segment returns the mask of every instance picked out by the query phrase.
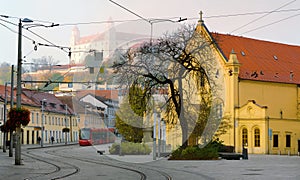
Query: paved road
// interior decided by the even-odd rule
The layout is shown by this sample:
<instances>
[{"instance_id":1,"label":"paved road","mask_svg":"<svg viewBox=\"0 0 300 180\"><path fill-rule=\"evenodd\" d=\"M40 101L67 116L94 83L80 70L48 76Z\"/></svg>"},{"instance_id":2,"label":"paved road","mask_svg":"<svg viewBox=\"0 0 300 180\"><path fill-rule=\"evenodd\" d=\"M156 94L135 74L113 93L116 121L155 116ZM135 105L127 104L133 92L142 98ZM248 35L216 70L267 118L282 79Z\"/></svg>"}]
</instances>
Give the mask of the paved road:
<instances>
[{"instance_id":1,"label":"paved road","mask_svg":"<svg viewBox=\"0 0 300 180\"><path fill-rule=\"evenodd\" d=\"M35 157L43 156L45 161L51 159L52 163L58 165L61 169L59 172L55 166L27 156L25 153L29 147L22 147L23 157L23 165L18 166L14 165L14 157L8 157L8 152L4 153L0 150L0 179L16 180L23 179L51 179L57 177L63 177L62 179L87 179L91 180L96 179L120 179L141 179L142 175L137 172L131 171L133 169L143 173L147 179L166 179L165 176L169 175L176 180L186 179L193 180L202 179L206 180L217 179L223 180L242 179L265 179L280 180L285 179L300 180L300 156L258 155L249 155L249 160L226 160L204 161L169 161L163 158L152 162L152 155L148 156L135 156L101 155L97 154L97 150L105 150L107 155L108 145L104 145L91 147L80 147L76 145L73 146L65 146L52 148L34 149L29 149L30 153L35 153ZM76 172L70 176L62 176Z\"/></svg>"}]
</instances>

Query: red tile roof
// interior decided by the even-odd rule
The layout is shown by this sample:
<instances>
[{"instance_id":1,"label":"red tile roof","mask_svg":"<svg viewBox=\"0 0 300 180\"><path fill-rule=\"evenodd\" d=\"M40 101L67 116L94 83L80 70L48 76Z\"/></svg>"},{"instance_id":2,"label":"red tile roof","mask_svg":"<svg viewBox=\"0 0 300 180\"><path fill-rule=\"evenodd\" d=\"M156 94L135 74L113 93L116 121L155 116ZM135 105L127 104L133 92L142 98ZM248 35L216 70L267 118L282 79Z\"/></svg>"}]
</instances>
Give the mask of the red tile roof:
<instances>
[{"instance_id":1,"label":"red tile roof","mask_svg":"<svg viewBox=\"0 0 300 180\"><path fill-rule=\"evenodd\" d=\"M36 107L41 106L35 102L34 101L23 94L21 96L21 104L23 105L38 106ZM4 85L0 85L0 97L4 99L3 100L5 99L5 87ZM7 100L8 104L10 102L11 94L11 86L9 86L11 85L7 86L6 91L7 89ZM13 99L15 106L16 104L16 89L14 89Z\"/></svg>"},{"instance_id":2,"label":"red tile roof","mask_svg":"<svg viewBox=\"0 0 300 180\"><path fill-rule=\"evenodd\" d=\"M102 40L104 39L104 35L103 33L101 34L97 34L81 37L80 39L77 43L76 41L76 45L89 43Z\"/></svg>"},{"instance_id":3,"label":"red tile roof","mask_svg":"<svg viewBox=\"0 0 300 180\"><path fill-rule=\"evenodd\" d=\"M40 105L40 107L42 103L41 103L43 99L46 99L44 109L45 107L45 111L46 111L58 113L65 114L66 112L66 104L62 102L53 94L42 92L35 91L26 89L23 89L23 94L25 94L28 98L32 99L35 103ZM73 114L73 110L69 107L68 106L67 113L69 114Z\"/></svg>"},{"instance_id":4,"label":"red tile roof","mask_svg":"<svg viewBox=\"0 0 300 180\"><path fill-rule=\"evenodd\" d=\"M229 59L230 51L234 50L241 65L240 70L239 78L243 79L247 79L265 81L278 82L285 83L300 84L300 46L290 45L260 40L237 36L221 34L211 33L216 42L226 58Z\"/></svg>"},{"instance_id":5,"label":"red tile roof","mask_svg":"<svg viewBox=\"0 0 300 180\"><path fill-rule=\"evenodd\" d=\"M118 90L81 90L83 91L78 91L75 96L79 99L88 94L92 94L93 95L102 97L107 99L118 100Z\"/></svg>"}]
</instances>

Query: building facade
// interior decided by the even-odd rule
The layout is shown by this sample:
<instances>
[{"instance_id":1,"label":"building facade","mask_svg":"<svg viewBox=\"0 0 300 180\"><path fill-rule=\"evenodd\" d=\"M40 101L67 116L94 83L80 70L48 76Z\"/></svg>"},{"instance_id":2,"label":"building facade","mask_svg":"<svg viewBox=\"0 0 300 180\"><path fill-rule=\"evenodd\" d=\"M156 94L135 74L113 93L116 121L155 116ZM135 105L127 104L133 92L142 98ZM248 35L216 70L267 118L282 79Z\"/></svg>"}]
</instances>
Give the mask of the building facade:
<instances>
[{"instance_id":1,"label":"building facade","mask_svg":"<svg viewBox=\"0 0 300 180\"><path fill-rule=\"evenodd\" d=\"M214 55L221 67L217 72L222 74L225 90L224 106L222 108L223 117L228 118L230 126L226 129L226 133L219 137L226 145L234 147L235 152L242 152L243 147L247 148L249 153L258 154L289 154L294 155L300 153L300 91L299 87L300 81L300 50L300 46L290 45L225 34L211 33L205 25L202 19L198 23L195 31L200 34L209 43ZM174 137L181 138L180 134L176 136L176 132L180 131L180 128L167 139L167 144L177 143L182 141L174 141Z\"/></svg>"},{"instance_id":2,"label":"building facade","mask_svg":"<svg viewBox=\"0 0 300 180\"><path fill-rule=\"evenodd\" d=\"M44 139L43 140L44 143L51 143L51 137L53 137L55 141L54 143L67 142L74 142L78 141L78 126L77 119L72 109L64 104L60 101L52 94L24 89L22 91L21 102L22 106L30 111L30 120L29 124L21 129L21 144L36 144L40 143L40 138L42 138L42 129L44 129L43 134ZM0 86L1 103L3 106L5 97L4 93L5 91L4 86ZM10 109L10 97L11 91L9 90L10 86L7 90L7 113ZM2 108L1 119L4 119L4 108ZM14 90L14 102L16 102L16 90ZM67 127L70 130L67 133L62 130ZM10 140L10 138L7 139Z\"/></svg>"}]
</instances>

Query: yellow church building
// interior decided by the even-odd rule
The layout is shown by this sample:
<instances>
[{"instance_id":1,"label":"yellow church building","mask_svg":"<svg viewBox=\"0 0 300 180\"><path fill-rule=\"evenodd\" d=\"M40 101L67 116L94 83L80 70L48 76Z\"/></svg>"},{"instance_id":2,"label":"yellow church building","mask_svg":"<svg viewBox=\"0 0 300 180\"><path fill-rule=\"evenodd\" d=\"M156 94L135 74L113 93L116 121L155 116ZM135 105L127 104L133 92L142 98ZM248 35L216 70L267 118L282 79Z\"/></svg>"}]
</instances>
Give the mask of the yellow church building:
<instances>
[{"instance_id":1,"label":"yellow church building","mask_svg":"<svg viewBox=\"0 0 300 180\"><path fill-rule=\"evenodd\" d=\"M206 37L213 39L216 44L215 49L223 66L225 82L225 96L224 115L228 115L232 124L232 128L227 133L221 137L225 144L234 146L236 152L241 152L243 145L247 147L249 153L260 154L298 154L300 150L300 91L299 87L300 83L300 46L296 46L260 40L237 36L212 33L209 32L201 19L196 30L206 34Z\"/></svg>"},{"instance_id":2,"label":"yellow church building","mask_svg":"<svg viewBox=\"0 0 300 180\"><path fill-rule=\"evenodd\" d=\"M223 116L228 117L231 128L228 128L226 133L219 138L226 145L234 147L235 152L241 153L243 146L247 148L249 153L254 154L283 154L294 155L299 154L300 148L300 46L291 45L231 35L214 33L209 32L202 19L200 19L195 30L198 33L209 42L211 42L210 47L218 62L224 85L224 105L222 110ZM167 144L173 144L175 139L169 138ZM180 138L180 134L176 137Z\"/></svg>"}]
</instances>

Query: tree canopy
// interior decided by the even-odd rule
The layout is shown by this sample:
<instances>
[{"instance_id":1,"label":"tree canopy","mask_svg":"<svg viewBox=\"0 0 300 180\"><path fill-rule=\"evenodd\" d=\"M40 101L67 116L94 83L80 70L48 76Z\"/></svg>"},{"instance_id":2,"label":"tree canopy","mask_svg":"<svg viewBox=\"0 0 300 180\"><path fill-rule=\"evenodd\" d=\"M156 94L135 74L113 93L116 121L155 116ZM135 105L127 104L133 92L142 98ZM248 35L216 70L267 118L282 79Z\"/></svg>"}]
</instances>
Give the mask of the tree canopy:
<instances>
[{"instance_id":1,"label":"tree canopy","mask_svg":"<svg viewBox=\"0 0 300 180\"><path fill-rule=\"evenodd\" d=\"M182 145L187 146L187 141L189 136L193 131L198 121L202 119L202 125L204 128L198 128L198 134L204 132L209 120L217 117L218 119L212 122L215 124L209 128L211 132L215 132L220 121L220 116L213 116L210 114L221 113L213 107L222 105L222 100L215 103L217 89L223 90L217 86L220 82L215 80L219 72L216 65L216 57L212 50L214 42L207 40L202 33L195 31L195 27L191 25L184 25L175 32L166 34L162 37L152 42L147 42L136 45L121 53L121 57L116 57L113 67L116 77L122 88L129 87L133 84L138 82L144 90L142 97L148 96L159 95L165 98L164 104L160 108L164 108L164 118L168 124L175 124L179 121L182 132ZM210 108L206 110L202 108L205 104ZM145 104L154 104L149 102ZM152 106L147 109L153 109Z\"/></svg>"}]
</instances>

